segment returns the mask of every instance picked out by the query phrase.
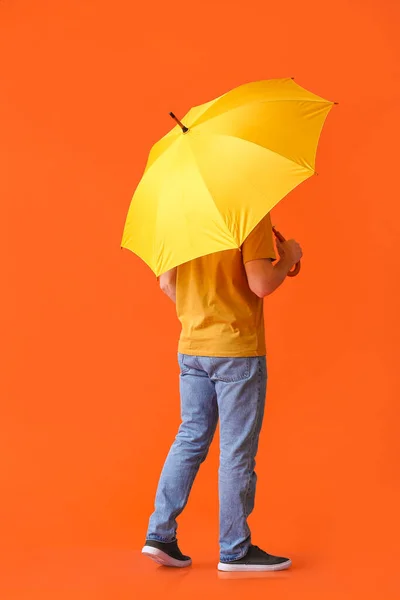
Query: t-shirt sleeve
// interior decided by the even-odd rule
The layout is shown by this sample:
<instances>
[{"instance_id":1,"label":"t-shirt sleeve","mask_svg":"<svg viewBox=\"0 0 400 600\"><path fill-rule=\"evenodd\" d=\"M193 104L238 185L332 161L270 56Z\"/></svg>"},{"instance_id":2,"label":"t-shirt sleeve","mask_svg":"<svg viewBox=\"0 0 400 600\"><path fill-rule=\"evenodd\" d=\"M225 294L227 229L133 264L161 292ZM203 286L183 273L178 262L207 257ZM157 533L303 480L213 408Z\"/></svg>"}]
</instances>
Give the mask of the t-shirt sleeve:
<instances>
[{"instance_id":1,"label":"t-shirt sleeve","mask_svg":"<svg viewBox=\"0 0 400 600\"><path fill-rule=\"evenodd\" d=\"M270 214L268 213L251 232L242 244L242 255L243 263L258 259L267 259L276 260L276 254L274 246L274 241Z\"/></svg>"}]
</instances>

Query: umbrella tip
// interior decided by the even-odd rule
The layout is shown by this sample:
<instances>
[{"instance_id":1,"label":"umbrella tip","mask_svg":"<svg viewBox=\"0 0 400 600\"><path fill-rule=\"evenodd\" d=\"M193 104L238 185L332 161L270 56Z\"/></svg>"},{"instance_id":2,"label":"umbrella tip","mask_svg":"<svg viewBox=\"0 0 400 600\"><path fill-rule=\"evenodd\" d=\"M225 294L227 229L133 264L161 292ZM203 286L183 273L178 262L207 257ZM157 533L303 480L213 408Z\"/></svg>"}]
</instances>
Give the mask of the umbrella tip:
<instances>
[{"instance_id":1,"label":"umbrella tip","mask_svg":"<svg viewBox=\"0 0 400 600\"><path fill-rule=\"evenodd\" d=\"M184 134L185 133L189 131L189 130L175 115L173 112L170 112L169 114L176 122L181 128Z\"/></svg>"}]
</instances>

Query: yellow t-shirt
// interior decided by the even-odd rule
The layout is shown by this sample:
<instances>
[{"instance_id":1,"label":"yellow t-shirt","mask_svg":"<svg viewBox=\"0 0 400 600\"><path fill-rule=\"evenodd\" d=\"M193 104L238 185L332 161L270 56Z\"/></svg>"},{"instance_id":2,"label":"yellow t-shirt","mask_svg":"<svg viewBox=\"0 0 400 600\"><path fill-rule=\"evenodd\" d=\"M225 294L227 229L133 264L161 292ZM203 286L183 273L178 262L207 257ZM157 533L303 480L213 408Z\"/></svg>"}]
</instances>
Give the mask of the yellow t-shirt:
<instances>
[{"instance_id":1,"label":"yellow t-shirt","mask_svg":"<svg viewBox=\"0 0 400 600\"><path fill-rule=\"evenodd\" d=\"M270 216L268 213L248 236L240 249L228 250L208 255L191 261L179 266L177 270L176 295L176 308L178 317L182 325L182 329L178 347L179 352L191 355L223 357L239 357L262 356L266 354L263 307L263 300L255 295L249 288L244 265L247 261L263 258L276 260Z\"/></svg>"}]
</instances>

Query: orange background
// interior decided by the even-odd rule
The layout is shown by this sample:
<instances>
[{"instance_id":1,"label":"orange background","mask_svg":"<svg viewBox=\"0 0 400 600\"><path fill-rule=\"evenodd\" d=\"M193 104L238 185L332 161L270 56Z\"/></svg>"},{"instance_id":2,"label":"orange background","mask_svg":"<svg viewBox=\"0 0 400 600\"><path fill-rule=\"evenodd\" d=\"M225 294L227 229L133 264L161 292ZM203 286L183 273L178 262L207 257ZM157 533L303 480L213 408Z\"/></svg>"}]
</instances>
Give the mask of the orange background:
<instances>
[{"instance_id":1,"label":"orange background","mask_svg":"<svg viewBox=\"0 0 400 600\"><path fill-rule=\"evenodd\" d=\"M396 0L279 2L143 2L91 0L4 0L0 2L1 338L1 539L4 598L94 598L205 597L240 598L252 592L276 599L398 598L399 475L398 276L399 205L397 192L400 84L398 29L400 10ZM266 416L258 458L259 487L252 525L255 542L271 552L292 556L294 566L289 572L250 579L218 576L217 442L202 468L178 531L182 549L193 556L194 566L185 572L159 569L139 555L152 505L159 472L179 422L177 343L179 328L172 303L158 290L154 275L135 255L119 248L126 213L152 144L172 127L169 110L182 117L192 105L203 103L246 81L288 76L324 98L340 102L329 115L320 143L317 165L320 174L293 192L273 212L275 225L288 237L299 239L304 249L303 272L266 301L269 384Z\"/></svg>"}]
</instances>

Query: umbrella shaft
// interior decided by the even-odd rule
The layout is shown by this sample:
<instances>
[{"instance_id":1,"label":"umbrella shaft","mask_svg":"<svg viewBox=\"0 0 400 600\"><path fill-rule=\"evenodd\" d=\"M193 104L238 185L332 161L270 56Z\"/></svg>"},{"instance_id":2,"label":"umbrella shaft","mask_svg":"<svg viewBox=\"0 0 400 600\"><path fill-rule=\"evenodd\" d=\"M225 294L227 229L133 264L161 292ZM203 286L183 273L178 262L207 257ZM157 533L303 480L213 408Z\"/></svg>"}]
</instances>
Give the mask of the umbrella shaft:
<instances>
[{"instance_id":1,"label":"umbrella shaft","mask_svg":"<svg viewBox=\"0 0 400 600\"><path fill-rule=\"evenodd\" d=\"M188 131L188 128L177 118L173 112L169 112L170 116L174 119L181 128L184 134L185 133Z\"/></svg>"},{"instance_id":2,"label":"umbrella shaft","mask_svg":"<svg viewBox=\"0 0 400 600\"><path fill-rule=\"evenodd\" d=\"M273 227L273 232L277 238L281 243L285 241L286 241L283 235Z\"/></svg>"}]
</instances>

